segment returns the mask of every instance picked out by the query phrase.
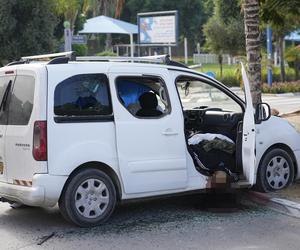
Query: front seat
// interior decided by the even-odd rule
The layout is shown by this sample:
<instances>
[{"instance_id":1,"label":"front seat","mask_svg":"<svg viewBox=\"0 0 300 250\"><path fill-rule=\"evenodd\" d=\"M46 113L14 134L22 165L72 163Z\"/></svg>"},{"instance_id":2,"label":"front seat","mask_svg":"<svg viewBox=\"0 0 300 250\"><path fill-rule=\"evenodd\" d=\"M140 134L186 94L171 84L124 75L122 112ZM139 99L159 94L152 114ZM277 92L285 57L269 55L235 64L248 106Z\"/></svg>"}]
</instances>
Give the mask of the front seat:
<instances>
[{"instance_id":1,"label":"front seat","mask_svg":"<svg viewBox=\"0 0 300 250\"><path fill-rule=\"evenodd\" d=\"M139 102L141 107L141 109L137 111L136 115L140 117L154 117L161 116L163 113L161 111L157 110L158 104L158 102L156 96L153 92L145 92L147 93L143 93L139 98Z\"/></svg>"}]
</instances>

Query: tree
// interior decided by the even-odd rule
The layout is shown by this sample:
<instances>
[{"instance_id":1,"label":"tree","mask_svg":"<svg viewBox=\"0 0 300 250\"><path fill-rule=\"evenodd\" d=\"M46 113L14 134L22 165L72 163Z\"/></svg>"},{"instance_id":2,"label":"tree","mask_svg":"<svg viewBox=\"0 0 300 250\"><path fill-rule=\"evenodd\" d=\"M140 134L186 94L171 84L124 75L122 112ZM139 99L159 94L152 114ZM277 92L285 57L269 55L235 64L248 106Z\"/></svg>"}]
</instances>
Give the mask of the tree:
<instances>
[{"instance_id":1,"label":"tree","mask_svg":"<svg viewBox=\"0 0 300 250\"><path fill-rule=\"evenodd\" d=\"M107 16L115 16L115 18L120 18L123 9L125 4L125 0L85 0L84 3L84 8L83 6L84 12L92 11L92 16L102 15ZM106 42L105 49L107 51L111 50L112 46L112 39L111 34L107 34L106 38Z\"/></svg>"},{"instance_id":2,"label":"tree","mask_svg":"<svg viewBox=\"0 0 300 250\"><path fill-rule=\"evenodd\" d=\"M260 23L259 12L260 8L259 4L259 0L244 0L243 4L244 14L245 33L246 41L246 48L248 67L248 74L251 90L253 105L255 108L261 101L261 89L262 85L261 80L261 57L260 50L261 46L260 41L260 28L259 30Z\"/></svg>"},{"instance_id":3,"label":"tree","mask_svg":"<svg viewBox=\"0 0 300 250\"><path fill-rule=\"evenodd\" d=\"M279 44L279 51L281 74L281 81L285 82L285 76L284 53L284 37L292 31L298 28L300 24L300 6L298 0L287 0L283 1L277 0L261 0L261 8L260 15L262 20L266 24L270 24L278 44Z\"/></svg>"},{"instance_id":4,"label":"tree","mask_svg":"<svg viewBox=\"0 0 300 250\"><path fill-rule=\"evenodd\" d=\"M55 26L57 23L57 19L53 12L53 8L52 1L48 0L41 0L37 1L33 0L6 0L1 2L0 9L0 24L1 22L0 31L0 61L5 62L19 59L21 56L51 52L54 45L54 37L53 35Z\"/></svg>"},{"instance_id":5,"label":"tree","mask_svg":"<svg viewBox=\"0 0 300 250\"><path fill-rule=\"evenodd\" d=\"M206 37L206 44L209 49L209 50L218 55L218 60L220 67L220 76L222 77L223 70L222 69L223 59L223 55L224 49L223 51L224 46L223 41L225 41L226 37L226 35L224 31L226 28L224 23L220 22L216 17L211 17L203 29Z\"/></svg>"},{"instance_id":6,"label":"tree","mask_svg":"<svg viewBox=\"0 0 300 250\"><path fill-rule=\"evenodd\" d=\"M285 54L285 58L289 65L289 66L293 68L295 72L296 80L300 79L299 78L300 64L300 46L295 47L293 46L288 49L287 50Z\"/></svg>"},{"instance_id":7,"label":"tree","mask_svg":"<svg viewBox=\"0 0 300 250\"><path fill-rule=\"evenodd\" d=\"M70 23L71 31L73 32L75 28L75 23L79 13L80 13L80 10L82 3L80 0L51 0L53 1L55 5L56 13L59 15L63 15L65 21L69 21Z\"/></svg>"},{"instance_id":8,"label":"tree","mask_svg":"<svg viewBox=\"0 0 300 250\"><path fill-rule=\"evenodd\" d=\"M237 0L230 0L225 2L220 0L215 0L214 14L208 21L204 26L203 30L206 38L206 45L210 51L218 55L219 62L220 66L220 74L222 78L222 55L225 53L229 54L232 57L238 55L243 54L245 47L244 29L243 20L240 11L239 4Z\"/></svg>"}]
</instances>

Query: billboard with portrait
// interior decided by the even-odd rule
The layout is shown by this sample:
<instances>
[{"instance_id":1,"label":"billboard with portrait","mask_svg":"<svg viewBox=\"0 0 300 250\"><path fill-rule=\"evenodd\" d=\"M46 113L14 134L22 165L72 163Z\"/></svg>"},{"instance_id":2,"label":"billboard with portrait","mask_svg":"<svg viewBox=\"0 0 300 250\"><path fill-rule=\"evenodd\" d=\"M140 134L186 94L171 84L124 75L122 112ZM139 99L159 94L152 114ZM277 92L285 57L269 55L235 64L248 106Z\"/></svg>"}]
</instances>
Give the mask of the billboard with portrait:
<instances>
[{"instance_id":1,"label":"billboard with portrait","mask_svg":"<svg viewBox=\"0 0 300 250\"><path fill-rule=\"evenodd\" d=\"M167 11L166 12L138 13L138 24L139 32L138 36L140 44L149 44L164 45L168 44L171 45L177 45L178 29L177 11Z\"/></svg>"}]
</instances>

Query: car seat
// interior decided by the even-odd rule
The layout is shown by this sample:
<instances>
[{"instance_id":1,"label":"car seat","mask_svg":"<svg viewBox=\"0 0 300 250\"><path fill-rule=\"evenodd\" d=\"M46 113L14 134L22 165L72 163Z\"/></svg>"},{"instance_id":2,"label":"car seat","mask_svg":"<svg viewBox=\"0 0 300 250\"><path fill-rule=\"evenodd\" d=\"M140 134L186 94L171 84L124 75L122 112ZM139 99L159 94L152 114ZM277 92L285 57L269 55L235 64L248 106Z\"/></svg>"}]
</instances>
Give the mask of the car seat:
<instances>
[{"instance_id":1,"label":"car seat","mask_svg":"<svg viewBox=\"0 0 300 250\"><path fill-rule=\"evenodd\" d=\"M153 92L145 92L147 93L143 93L139 98L139 102L141 107L141 109L137 111L136 115L140 117L154 117L161 116L163 113L161 111L157 110L158 102L156 96Z\"/></svg>"}]
</instances>

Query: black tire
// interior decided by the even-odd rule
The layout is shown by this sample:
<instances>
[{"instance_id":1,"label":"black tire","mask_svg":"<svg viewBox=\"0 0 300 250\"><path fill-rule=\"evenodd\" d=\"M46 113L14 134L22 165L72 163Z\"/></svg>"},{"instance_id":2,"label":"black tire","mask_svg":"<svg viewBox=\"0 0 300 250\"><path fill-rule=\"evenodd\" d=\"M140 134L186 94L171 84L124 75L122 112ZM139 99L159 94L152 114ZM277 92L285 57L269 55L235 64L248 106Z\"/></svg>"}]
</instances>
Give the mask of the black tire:
<instances>
[{"instance_id":1,"label":"black tire","mask_svg":"<svg viewBox=\"0 0 300 250\"><path fill-rule=\"evenodd\" d=\"M284 150L279 148L275 148L265 153L263 157L260 162L257 173L257 179L255 187L256 191L267 193L265 192L270 192L282 189L289 186L293 182L294 176L294 164L292 159L289 153ZM284 172L278 173L275 171L276 163L280 164L281 160L282 159L284 163L282 168L285 169L282 171L287 171L290 173L288 174ZM277 178L274 182L275 176L274 178L275 174L283 176L281 177L285 180L281 181ZM274 165L274 171L272 169Z\"/></svg>"},{"instance_id":2,"label":"black tire","mask_svg":"<svg viewBox=\"0 0 300 250\"><path fill-rule=\"evenodd\" d=\"M59 207L61 213L66 220L75 224L81 227L91 227L101 225L110 217L114 210L116 203L116 189L110 177L102 171L95 169L84 169L75 175L66 185L59 200ZM101 203L100 199L105 200L105 204ZM85 210L90 213L85 216ZM80 202L84 203L82 206L78 205ZM102 214L96 215L103 210ZM97 190L98 188L102 187L102 189ZM105 189L102 191L104 185ZM99 185L97 188L96 184Z\"/></svg>"}]
</instances>

